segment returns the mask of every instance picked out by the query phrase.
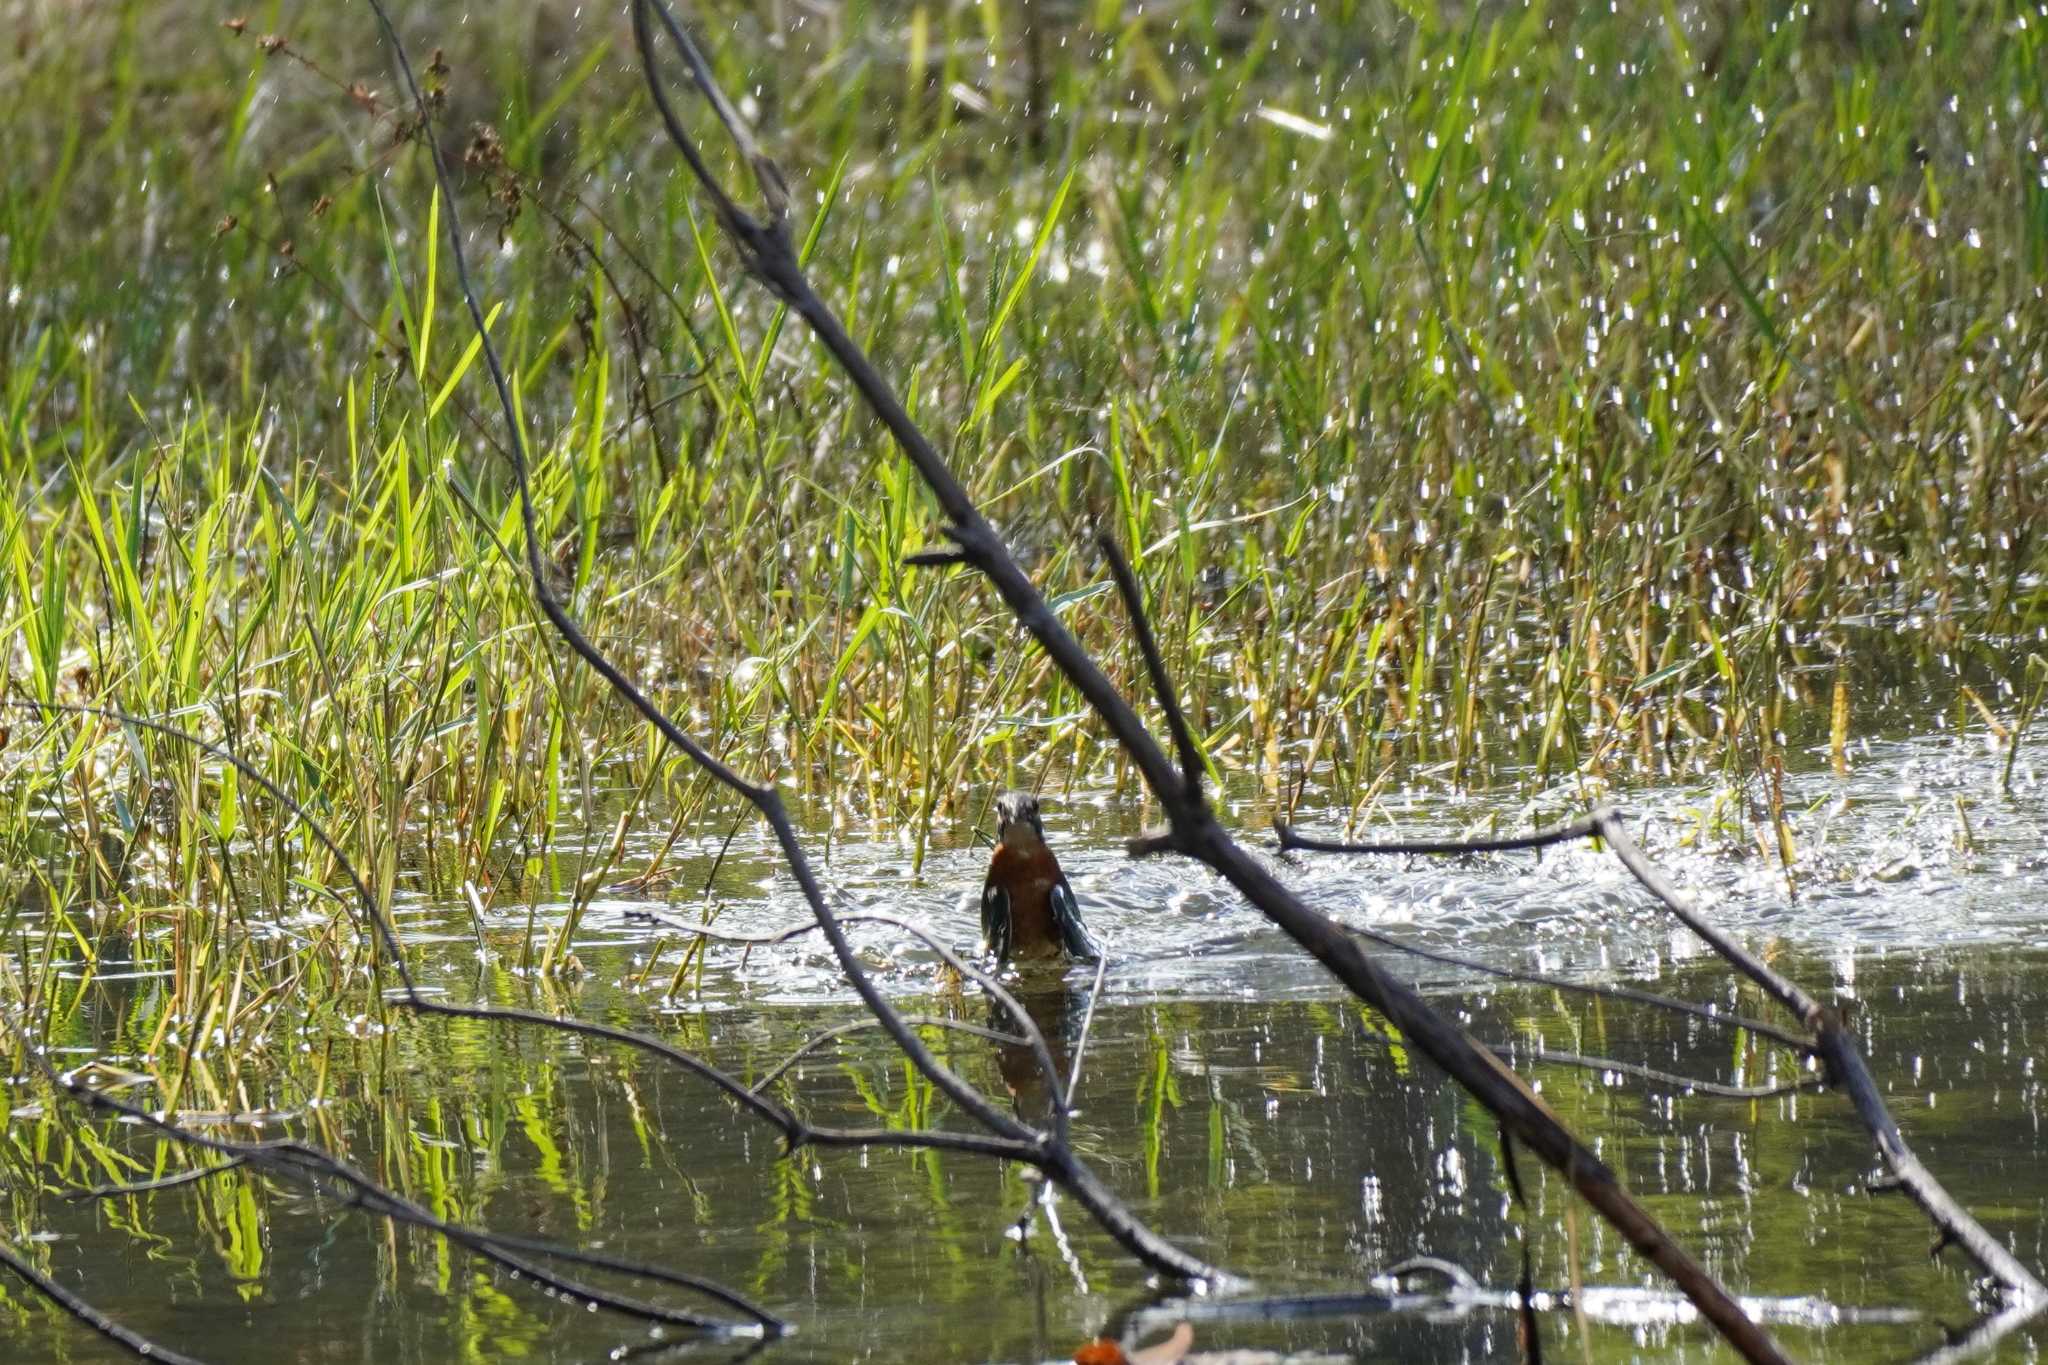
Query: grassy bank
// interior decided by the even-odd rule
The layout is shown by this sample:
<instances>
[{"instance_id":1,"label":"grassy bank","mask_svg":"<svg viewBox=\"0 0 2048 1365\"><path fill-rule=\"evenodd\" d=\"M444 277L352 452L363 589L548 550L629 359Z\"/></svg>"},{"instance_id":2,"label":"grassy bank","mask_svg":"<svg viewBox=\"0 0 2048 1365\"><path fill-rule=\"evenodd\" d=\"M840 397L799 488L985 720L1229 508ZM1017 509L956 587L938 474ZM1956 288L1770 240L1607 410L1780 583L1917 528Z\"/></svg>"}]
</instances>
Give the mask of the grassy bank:
<instances>
[{"instance_id":1,"label":"grassy bank","mask_svg":"<svg viewBox=\"0 0 2048 1365\"><path fill-rule=\"evenodd\" d=\"M2042 366L2048 203L2042 14L2033 6L1932 7L1923 18L1579 15L1573 8L1298 12L1191 5L1166 13L862 7L773 32L737 13L705 25L798 191L818 279L1021 547L1075 629L1134 681L1138 664L1086 534L1100 524L1132 546L1211 756L1260 782L1267 804L1364 812L1386 782L1609 784L1712 769L1749 779L1871 728L1886 688L1936 700L1916 712L2012 732L2038 684L2048 421ZM0 560L14 694L120 706L228 740L337 822L387 887L403 865L442 889L516 881L604 783L640 792L632 824L698 821L709 794L544 635L512 558L518 522L435 225L429 177L366 11L278 7L224 28L204 6L124 4L81 15L25 4L5 68L0 337ZM924 493L833 371L734 266L655 133L621 21L548 4L453 28L422 6L407 30L442 96L438 134L466 165L463 211L536 454L551 560L590 631L717 750L783 780L816 823L950 832L990 782L1123 782L1079 704L974 582L901 562L937 534ZM15 717L6 751L7 837L46 868L113 862L154 812L161 883L226 896L221 848L251 849L273 895L321 875L281 818L206 760L148 736Z\"/></svg>"}]
</instances>

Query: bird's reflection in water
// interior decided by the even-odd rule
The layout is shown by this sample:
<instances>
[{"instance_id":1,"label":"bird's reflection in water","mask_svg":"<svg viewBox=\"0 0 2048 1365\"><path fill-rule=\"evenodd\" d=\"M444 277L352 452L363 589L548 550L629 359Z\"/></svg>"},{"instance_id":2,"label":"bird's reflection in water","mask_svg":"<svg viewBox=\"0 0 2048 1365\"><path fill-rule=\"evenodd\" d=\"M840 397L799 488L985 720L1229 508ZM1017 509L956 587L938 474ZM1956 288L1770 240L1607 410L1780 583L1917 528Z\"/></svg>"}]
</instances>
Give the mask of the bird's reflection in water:
<instances>
[{"instance_id":1,"label":"bird's reflection in water","mask_svg":"<svg viewBox=\"0 0 2048 1365\"><path fill-rule=\"evenodd\" d=\"M1044 1038L1055 1070L1063 1085L1071 1074L1073 1052L1081 1037L1091 993L1087 986L1072 987L1062 978L1048 974L1035 978L1028 976L1010 984L1010 993ZM991 996L988 1002L988 1027L1020 1040L995 1043L998 1067L1018 1117L1028 1123L1047 1127L1054 1119L1054 1091L1035 1048L1026 1040L1028 1033L1003 1002Z\"/></svg>"}]
</instances>

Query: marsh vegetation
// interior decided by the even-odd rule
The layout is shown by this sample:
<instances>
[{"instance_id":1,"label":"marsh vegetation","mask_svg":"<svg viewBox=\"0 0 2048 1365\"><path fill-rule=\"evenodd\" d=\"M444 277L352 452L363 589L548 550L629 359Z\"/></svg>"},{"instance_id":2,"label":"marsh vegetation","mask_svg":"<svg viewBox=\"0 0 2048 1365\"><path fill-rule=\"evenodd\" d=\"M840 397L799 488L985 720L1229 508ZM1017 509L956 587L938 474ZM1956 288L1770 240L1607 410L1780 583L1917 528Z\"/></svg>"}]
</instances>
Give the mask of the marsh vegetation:
<instances>
[{"instance_id":1,"label":"marsh vegetation","mask_svg":"<svg viewBox=\"0 0 2048 1365\"><path fill-rule=\"evenodd\" d=\"M755 815L563 648L535 605L508 446L442 232L455 211L527 449L546 582L597 645L714 755L781 795L835 896L970 949L987 803L1003 786L1040 790L1113 956L1099 1010L1074 1141L1149 1224L1266 1285L1351 1286L1424 1249L1511 1285L1524 1237L1547 1285L1649 1282L1550 1177L1517 1205L1488 1120L1210 876L1119 852L1159 812L1126 751L978 574L909 562L945 545L941 504L784 303L749 282L651 112L625 14L553 3L397 15L431 100L421 121L367 10L24 4L0 68L0 602L11 698L147 716L233 750L279 788L144 725L18 706L0 747L7 1243L174 1344L193 1304L312 1360L348 1326L361 1359L561 1358L621 1341L450 1250L249 1173L68 1210L65 1190L174 1174L184 1149L73 1107L29 1063L35 1051L154 1112L339 1153L437 1214L715 1273L804 1323L788 1359L1066 1356L1145 1275L1096 1230L1043 1223L1018 1250L1003 1231L1035 1199L1020 1167L925 1152L799 1154L644 1057L397 1009L389 945L349 916L344 858L397 930L419 991L657 1033L750 1079L860 1012L831 951L724 947L672 920L769 931L806 910ZM1764 12L1039 3L700 9L716 72L789 180L806 268L1080 643L1128 698L1152 692L1096 537L1125 547L1226 823L1252 841L1274 820L1356 838L1508 832L1619 801L1737 932L1863 1007L1852 1020L1914 1131L1954 1154L1962 1198L2037 1266L2045 1220L2029 1012L2039 1013L2044 831L2035 721L2048 685L2048 306L2048 18L2032 5ZM1843 1359L1924 1349L1971 1311L1969 1267L1924 1261L1925 1227L1840 1195L1875 1169L1858 1127L1807 1127L1838 1098L1698 1099L1638 1078L1537 1071L1549 1096L1735 1288L1877 1314L1794 1326ZM1681 952L1600 854L1557 852L1434 865L1291 860L1285 874L1338 917L1483 959L1764 1007ZM1432 967L1430 989L1489 1039L1781 1082L1747 1042ZM948 1101L886 1045L850 1036L775 1081L809 1121L909 1130L943 1121ZM1201 1339L1369 1357L1510 1350L1515 1316L1491 1307L1457 1326L1205 1327ZM854 943L906 1015L985 1018L931 950L869 927ZM1614 1324L1558 1313L1544 1329L1602 1359L1717 1349L1666 1304ZM34 1358L71 1359L77 1329L14 1297L0 1326ZM1016 1087L988 1042L918 1026L986 1094ZM459 172L444 201L428 142Z\"/></svg>"}]
</instances>

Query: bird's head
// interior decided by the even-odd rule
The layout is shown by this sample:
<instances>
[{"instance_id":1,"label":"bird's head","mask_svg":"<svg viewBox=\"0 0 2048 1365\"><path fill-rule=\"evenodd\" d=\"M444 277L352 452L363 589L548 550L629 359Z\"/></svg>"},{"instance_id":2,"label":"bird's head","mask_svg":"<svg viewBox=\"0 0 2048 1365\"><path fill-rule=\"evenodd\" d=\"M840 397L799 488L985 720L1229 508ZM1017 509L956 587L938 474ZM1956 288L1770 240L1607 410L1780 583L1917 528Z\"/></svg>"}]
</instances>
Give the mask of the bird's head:
<instances>
[{"instance_id":1,"label":"bird's head","mask_svg":"<svg viewBox=\"0 0 2048 1365\"><path fill-rule=\"evenodd\" d=\"M1038 798L1030 794L1015 791L1002 794L996 800L998 841L1014 846L1043 842L1044 835Z\"/></svg>"}]
</instances>

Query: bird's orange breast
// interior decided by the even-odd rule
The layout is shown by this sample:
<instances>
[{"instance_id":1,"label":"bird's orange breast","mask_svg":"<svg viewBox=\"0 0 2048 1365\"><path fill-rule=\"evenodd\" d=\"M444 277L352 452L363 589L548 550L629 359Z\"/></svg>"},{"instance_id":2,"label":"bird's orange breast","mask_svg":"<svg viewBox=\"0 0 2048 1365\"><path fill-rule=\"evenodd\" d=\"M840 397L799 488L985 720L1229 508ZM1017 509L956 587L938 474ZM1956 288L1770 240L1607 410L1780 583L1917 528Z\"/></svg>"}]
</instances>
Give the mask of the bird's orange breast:
<instances>
[{"instance_id":1,"label":"bird's orange breast","mask_svg":"<svg viewBox=\"0 0 2048 1365\"><path fill-rule=\"evenodd\" d=\"M1051 910L1051 894L1060 877L1060 868L1050 849L1042 845L1027 850L999 843L992 857L990 876L1008 895L1010 911L1010 941L1012 954L1038 955L1060 951L1060 937Z\"/></svg>"}]
</instances>

